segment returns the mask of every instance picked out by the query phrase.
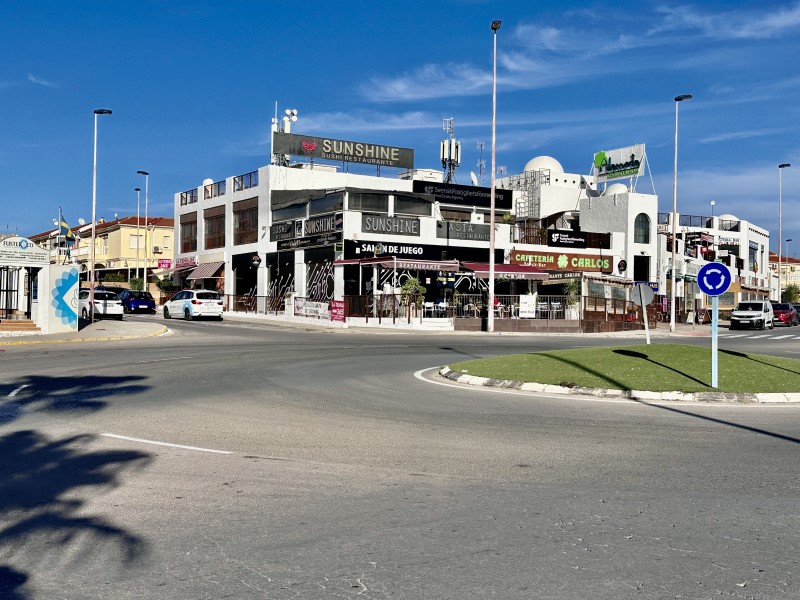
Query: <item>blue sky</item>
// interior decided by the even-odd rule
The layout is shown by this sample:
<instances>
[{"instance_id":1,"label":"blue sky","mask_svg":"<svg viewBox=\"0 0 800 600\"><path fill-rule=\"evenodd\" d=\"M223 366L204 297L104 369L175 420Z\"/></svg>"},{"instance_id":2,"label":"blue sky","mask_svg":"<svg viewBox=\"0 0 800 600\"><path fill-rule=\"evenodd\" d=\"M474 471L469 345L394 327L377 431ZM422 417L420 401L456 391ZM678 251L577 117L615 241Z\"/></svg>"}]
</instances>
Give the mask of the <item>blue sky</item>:
<instances>
[{"instance_id":1,"label":"blue sky","mask_svg":"<svg viewBox=\"0 0 800 600\"><path fill-rule=\"evenodd\" d=\"M3 1L0 5L6 26L1 40L0 105L4 117L0 135L0 170L5 190L0 229L27 235L47 230L61 205L69 222L91 218L93 108L111 108L114 114L99 118L97 216L136 215L136 187L145 187L137 169L150 171L150 215L172 216L173 194L196 187L205 178L216 180L254 170L268 163L270 122L276 106L300 111L293 132L414 148L417 168L437 168L443 118L453 118L463 151L458 183L470 183L469 171L479 171L478 142L483 142L487 186L491 139L492 19L503 20L498 36L497 164L516 174L534 155L551 155L569 172L589 173L594 151L646 143L651 174L639 180L637 191L658 193L660 210L671 211L676 94L694 94L694 99L680 105L678 207L684 214L711 215L710 200L715 200L714 214L732 214L771 230L773 251L778 239L778 163L794 164L783 172L783 238L793 238L789 254L800 257L800 1L609 2L441 0L437 2L325 1L300 4L244 0L36 1Z\"/></svg>"}]
</instances>

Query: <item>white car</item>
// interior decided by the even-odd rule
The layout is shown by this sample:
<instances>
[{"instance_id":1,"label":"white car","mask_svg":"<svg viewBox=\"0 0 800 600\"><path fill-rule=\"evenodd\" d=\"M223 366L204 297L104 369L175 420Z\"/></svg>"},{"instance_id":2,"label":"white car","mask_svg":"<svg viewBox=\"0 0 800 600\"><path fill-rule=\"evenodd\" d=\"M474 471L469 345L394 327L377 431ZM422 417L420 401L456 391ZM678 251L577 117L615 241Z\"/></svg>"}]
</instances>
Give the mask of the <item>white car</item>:
<instances>
[{"instance_id":1,"label":"white car","mask_svg":"<svg viewBox=\"0 0 800 600\"><path fill-rule=\"evenodd\" d=\"M737 304L730 316L730 329L745 328L753 328L763 330L767 328L774 329L774 311L771 302L767 301L744 301Z\"/></svg>"},{"instance_id":2,"label":"white car","mask_svg":"<svg viewBox=\"0 0 800 600\"><path fill-rule=\"evenodd\" d=\"M198 317L206 317L215 318L219 320L223 319L223 301L218 292L199 289L197 290L183 290L179 292L164 304L163 313L165 319L182 317L186 320L191 320Z\"/></svg>"},{"instance_id":3,"label":"white car","mask_svg":"<svg viewBox=\"0 0 800 600\"><path fill-rule=\"evenodd\" d=\"M117 294L113 292L95 289L94 294L94 318L108 317L123 320L123 305ZM79 292L79 307L80 317L84 319L89 319L91 315L90 302L90 289L81 289Z\"/></svg>"}]
</instances>

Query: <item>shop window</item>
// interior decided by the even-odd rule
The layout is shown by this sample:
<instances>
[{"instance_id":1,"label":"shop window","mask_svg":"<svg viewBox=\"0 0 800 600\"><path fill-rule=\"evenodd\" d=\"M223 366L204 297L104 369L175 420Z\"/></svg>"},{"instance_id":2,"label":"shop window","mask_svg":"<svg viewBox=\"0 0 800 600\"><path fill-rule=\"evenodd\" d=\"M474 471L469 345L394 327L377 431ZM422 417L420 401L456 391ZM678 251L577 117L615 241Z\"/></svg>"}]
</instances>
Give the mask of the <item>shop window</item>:
<instances>
[{"instance_id":1,"label":"shop window","mask_svg":"<svg viewBox=\"0 0 800 600\"><path fill-rule=\"evenodd\" d=\"M377 212L388 213L389 201L389 197L385 194L363 193L349 193L348 205L350 210L370 212Z\"/></svg>"},{"instance_id":2,"label":"shop window","mask_svg":"<svg viewBox=\"0 0 800 600\"><path fill-rule=\"evenodd\" d=\"M409 214L421 216L430 216L432 203L424 199L408 196L404 196L396 195L394 209L395 214Z\"/></svg>"},{"instance_id":3,"label":"shop window","mask_svg":"<svg viewBox=\"0 0 800 600\"><path fill-rule=\"evenodd\" d=\"M344 196L343 192L336 192L325 196L322 198L314 199L309 202L309 216L321 215L341 211L344 205Z\"/></svg>"}]
</instances>

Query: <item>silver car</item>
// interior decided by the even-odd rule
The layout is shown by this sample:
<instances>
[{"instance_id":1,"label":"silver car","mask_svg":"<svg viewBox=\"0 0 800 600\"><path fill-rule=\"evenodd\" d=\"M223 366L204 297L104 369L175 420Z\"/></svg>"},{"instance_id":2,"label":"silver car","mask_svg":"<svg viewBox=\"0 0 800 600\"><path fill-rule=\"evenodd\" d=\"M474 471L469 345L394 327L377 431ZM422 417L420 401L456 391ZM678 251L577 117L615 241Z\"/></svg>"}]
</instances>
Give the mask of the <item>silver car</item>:
<instances>
[{"instance_id":1,"label":"silver car","mask_svg":"<svg viewBox=\"0 0 800 600\"><path fill-rule=\"evenodd\" d=\"M163 315L166 320L173 317L189 320L200 317L208 317L223 320L223 300L217 292L208 290L198 290L190 289L180 291L164 304Z\"/></svg>"}]
</instances>

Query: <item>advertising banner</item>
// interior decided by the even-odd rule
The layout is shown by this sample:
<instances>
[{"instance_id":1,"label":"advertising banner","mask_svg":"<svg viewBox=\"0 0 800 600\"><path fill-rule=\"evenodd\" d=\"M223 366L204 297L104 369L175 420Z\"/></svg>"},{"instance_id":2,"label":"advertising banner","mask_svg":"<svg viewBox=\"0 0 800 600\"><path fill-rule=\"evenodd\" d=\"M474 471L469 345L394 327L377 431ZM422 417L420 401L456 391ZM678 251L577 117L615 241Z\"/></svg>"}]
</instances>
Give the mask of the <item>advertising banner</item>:
<instances>
[{"instance_id":1,"label":"advertising banner","mask_svg":"<svg viewBox=\"0 0 800 600\"><path fill-rule=\"evenodd\" d=\"M547 238L547 245L553 247L586 248L587 244L587 235L585 232L571 231L556 231L548 231Z\"/></svg>"},{"instance_id":2,"label":"advertising banner","mask_svg":"<svg viewBox=\"0 0 800 600\"><path fill-rule=\"evenodd\" d=\"M78 330L79 302L78 298L79 286L79 272L77 267L68 265L49 265L49 279L51 286L48 297L48 313L47 317L48 327L48 333L64 333Z\"/></svg>"},{"instance_id":3,"label":"advertising banner","mask_svg":"<svg viewBox=\"0 0 800 600\"><path fill-rule=\"evenodd\" d=\"M32 266L44 266L50 263L49 251L40 247L30 240L26 238L17 236L13 236L0 240L0 265L5 266L17 266L21 267Z\"/></svg>"},{"instance_id":4,"label":"advertising banner","mask_svg":"<svg viewBox=\"0 0 800 600\"><path fill-rule=\"evenodd\" d=\"M644 143L613 150L602 151L595 153L593 163L594 173L597 182L603 182L609 180L628 178L642 175L644 171L645 149Z\"/></svg>"},{"instance_id":5,"label":"advertising banner","mask_svg":"<svg viewBox=\"0 0 800 600\"><path fill-rule=\"evenodd\" d=\"M426 194L434 196L434 200L444 204L450 204L473 207L491 208L491 188L475 186L471 186L448 183L439 183L426 181L414 180L412 189L414 193ZM513 190L495 188L495 210L513 210Z\"/></svg>"},{"instance_id":6,"label":"advertising banner","mask_svg":"<svg viewBox=\"0 0 800 600\"><path fill-rule=\"evenodd\" d=\"M362 163L371 165L413 169L414 161L414 150L412 149L336 139L279 132L273 132L273 153L337 161Z\"/></svg>"}]
</instances>

